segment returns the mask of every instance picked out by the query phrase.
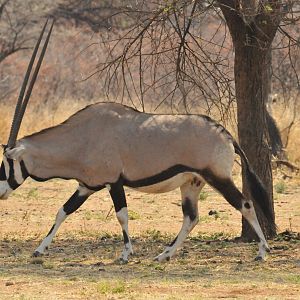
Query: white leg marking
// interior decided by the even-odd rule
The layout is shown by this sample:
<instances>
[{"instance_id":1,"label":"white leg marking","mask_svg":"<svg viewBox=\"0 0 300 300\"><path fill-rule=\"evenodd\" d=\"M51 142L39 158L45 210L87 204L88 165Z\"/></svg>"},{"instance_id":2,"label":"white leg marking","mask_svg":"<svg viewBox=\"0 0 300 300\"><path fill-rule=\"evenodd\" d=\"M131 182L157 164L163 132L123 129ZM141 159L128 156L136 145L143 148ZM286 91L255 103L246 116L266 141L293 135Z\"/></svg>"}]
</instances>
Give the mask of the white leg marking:
<instances>
[{"instance_id":1,"label":"white leg marking","mask_svg":"<svg viewBox=\"0 0 300 300\"><path fill-rule=\"evenodd\" d=\"M160 261L169 260L173 256L176 251L178 247L180 247L188 235L196 225L199 221L198 208L198 197L200 192L204 185L204 183L197 179L196 181L186 183L181 187L182 201L184 216L182 227L180 231L175 240L171 246L167 246L163 252L154 259Z\"/></svg>"},{"instance_id":2,"label":"white leg marking","mask_svg":"<svg viewBox=\"0 0 300 300\"><path fill-rule=\"evenodd\" d=\"M59 210L56 216L56 219L54 224L47 236L44 239L38 248L34 251L34 256L39 256L37 255L43 254L46 249L50 244L51 243L53 238L61 225L65 220L67 218L67 214L64 210L64 206L59 209ZM86 198L90 195L94 193L95 192L81 185L80 184L77 190L78 192L78 196L81 197L86 196ZM76 210L76 209L68 213L70 214ZM75 201L79 199L78 198L76 199L75 197ZM70 197L69 202L71 198Z\"/></svg>"},{"instance_id":3,"label":"white leg marking","mask_svg":"<svg viewBox=\"0 0 300 300\"><path fill-rule=\"evenodd\" d=\"M128 262L128 258L130 254L133 254L133 251L131 242L128 230L128 212L127 207L123 207L121 210L116 213L117 217L118 220L122 228L123 235L124 239L124 247L122 253L120 257L120 260L124 262Z\"/></svg>"},{"instance_id":4,"label":"white leg marking","mask_svg":"<svg viewBox=\"0 0 300 300\"><path fill-rule=\"evenodd\" d=\"M63 223L67 216L63 209L63 207L61 207L58 212L56 216L55 224L53 226L50 233L46 236L38 248L35 250L34 255L37 256L44 253L47 248L50 244L57 231L62 223Z\"/></svg>"},{"instance_id":5,"label":"white leg marking","mask_svg":"<svg viewBox=\"0 0 300 300\"><path fill-rule=\"evenodd\" d=\"M256 215L253 205L252 201L246 201L245 201L241 210L242 215L246 218L249 223L253 228L258 236L260 240L259 244L259 252L257 258L256 256L256 260L264 260L266 255L266 252L269 251L269 247L261 228ZM244 204L247 202L250 206L250 208L246 208Z\"/></svg>"}]
</instances>

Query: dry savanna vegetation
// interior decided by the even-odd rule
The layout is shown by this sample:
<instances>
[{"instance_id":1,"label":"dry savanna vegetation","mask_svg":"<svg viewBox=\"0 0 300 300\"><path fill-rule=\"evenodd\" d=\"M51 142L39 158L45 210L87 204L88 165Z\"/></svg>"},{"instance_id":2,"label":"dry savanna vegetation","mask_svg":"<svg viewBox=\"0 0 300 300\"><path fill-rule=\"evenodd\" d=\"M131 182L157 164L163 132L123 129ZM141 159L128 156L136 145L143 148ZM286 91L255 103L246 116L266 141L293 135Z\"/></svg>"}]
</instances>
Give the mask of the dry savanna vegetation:
<instances>
[{"instance_id":1,"label":"dry savanna vegetation","mask_svg":"<svg viewBox=\"0 0 300 300\"><path fill-rule=\"evenodd\" d=\"M241 216L219 195L207 186L199 197L200 222L174 258L168 263L157 263L152 260L175 237L181 226L182 216L179 190L159 195L142 194L131 190L126 191L129 209L130 229L133 239L135 253L128 265L119 265L118 258L123 246L120 227L116 219L108 192L102 191L94 195L75 213L64 223L46 255L40 258L31 257L34 250L51 227L58 209L76 189L76 183L72 181L54 180L44 183L37 183L30 179L7 200L0 203L0 299L182 299L187 297L191 299L299 299L300 285L300 208L299 195L300 187L298 175L287 169L275 169L274 191L275 207L279 236L270 243L272 250L265 263L253 262L257 249L257 244L234 243L233 239L239 235L241 227ZM47 111L46 107L42 114L36 114L30 110L24 123L22 135L60 122L72 112L80 108L80 104L70 104L62 102L56 112ZM10 122L11 109L2 106L1 128L5 128L4 139ZM293 154L297 164L297 141L291 138L289 153ZM240 185L240 167L235 167L235 181ZM290 136L297 136L298 126L291 131Z\"/></svg>"},{"instance_id":2,"label":"dry savanna vegetation","mask_svg":"<svg viewBox=\"0 0 300 300\"><path fill-rule=\"evenodd\" d=\"M270 241L271 251L264 263L254 261L258 249L256 243L236 243L234 239L241 234L241 216L217 193L206 185L199 198L200 221L182 247L168 263L158 263L153 260L176 235L181 227L182 214L179 190L159 195L142 194L128 189L129 230L133 238L134 254L127 265L120 264L118 258L123 246L121 233L108 192L104 190L91 196L83 206L65 221L44 257L33 258L32 253L51 228L57 211L75 191L77 182L54 179L41 184L29 179L5 201L0 201L0 299L30 300L35 299L163 299L300 299L300 175L283 164L274 164L274 201L278 236ZM192 69L196 70L193 78L180 74L172 64L178 59L176 50L157 60L146 54L152 51L162 55L167 47L178 47L181 41L176 35L176 28L163 26L161 44L157 45L155 41L160 18L149 36L133 49L145 53L143 57L130 52L125 74L114 72L113 66L98 73L107 57L122 53L125 45L134 39L134 33L123 41L119 40L130 26L137 24L143 28L143 16L134 13L141 3L153 6L152 1L88 1L74 0L38 1L2 0L0 8L7 4L6 11L0 9L0 116L0 143L6 143L20 86L34 43L46 16L55 16L57 20L51 40L18 137L20 137L57 124L88 104L99 101L112 101L139 104L143 99L146 111L167 112L182 112L184 101L189 112L208 112L227 127L237 137L233 83L233 52L228 30L216 14L202 13L196 16L196 25L191 25L191 30L200 41L196 47L190 49ZM299 47L284 48L281 42L285 39L280 36L276 38L273 70L276 78L272 87L278 94L269 108L279 128L288 161L296 166L300 166L299 139L300 130L299 87L293 76L299 69ZM210 60L199 49L205 49L218 59L214 74ZM237 161L234 170L234 181L241 187L241 170ZM12 41L20 42L7 50L17 50L4 58L3 54ZM178 14L180 26L189 19ZM159 104L165 95L169 96L164 106ZM176 85L175 75L182 81L183 85ZM107 18L112 12L117 19ZM290 34L298 31L285 29ZM125 17L119 12L125 8ZM175 83L177 89L170 93ZM171 5L163 13L169 13ZM144 99L137 97L140 91ZM128 86L129 93L123 93ZM169 105L174 99L173 108ZM204 29L197 29L204 24Z\"/></svg>"}]
</instances>

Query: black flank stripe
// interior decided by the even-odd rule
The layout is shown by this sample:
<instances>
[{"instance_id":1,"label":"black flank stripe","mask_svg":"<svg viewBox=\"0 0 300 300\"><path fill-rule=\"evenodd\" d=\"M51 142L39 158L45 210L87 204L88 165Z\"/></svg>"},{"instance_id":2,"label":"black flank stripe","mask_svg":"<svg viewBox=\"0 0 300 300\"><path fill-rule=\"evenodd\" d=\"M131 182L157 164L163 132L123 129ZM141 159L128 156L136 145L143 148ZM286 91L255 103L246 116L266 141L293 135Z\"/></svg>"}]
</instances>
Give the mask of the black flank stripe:
<instances>
[{"instance_id":1,"label":"black flank stripe","mask_svg":"<svg viewBox=\"0 0 300 300\"><path fill-rule=\"evenodd\" d=\"M68 180L73 179L78 180L75 178L69 178L65 177L55 176L44 178L39 177L28 173L26 167L25 169L27 173L27 178L28 176L35 180L39 182L44 182L53 179L59 179ZM88 185L82 182L80 183L84 184L82 185L89 189L95 191L99 191L105 187L105 185L91 186ZM25 168L25 163L24 166Z\"/></svg>"},{"instance_id":2,"label":"black flank stripe","mask_svg":"<svg viewBox=\"0 0 300 300\"><path fill-rule=\"evenodd\" d=\"M137 180L133 181L131 181L125 178L123 180L124 185L125 185L129 187L136 188L140 187L153 185L162 182L175 176L178 174L186 172L194 172L200 174L199 170L189 167L182 165L176 165L174 166L169 168L165 170L160 173L150 177Z\"/></svg>"}]
</instances>

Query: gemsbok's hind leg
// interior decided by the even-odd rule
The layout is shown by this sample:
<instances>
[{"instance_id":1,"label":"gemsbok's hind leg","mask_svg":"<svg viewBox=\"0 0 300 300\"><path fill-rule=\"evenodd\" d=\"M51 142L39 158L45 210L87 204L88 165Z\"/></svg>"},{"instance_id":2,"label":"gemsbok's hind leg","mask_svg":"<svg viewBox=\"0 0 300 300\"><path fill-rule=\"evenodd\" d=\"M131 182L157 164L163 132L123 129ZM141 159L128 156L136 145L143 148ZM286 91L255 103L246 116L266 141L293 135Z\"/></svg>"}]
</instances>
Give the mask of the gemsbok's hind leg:
<instances>
[{"instance_id":1,"label":"gemsbok's hind leg","mask_svg":"<svg viewBox=\"0 0 300 300\"><path fill-rule=\"evenodd\" d=\"M174 240L169 246L167 246L163 252L154 259L160 261L169 260L173 256L176 251L178 247L180 247L188 235L196 225L199 221L198 206L198 200L199 194L205 183L200 181L197 177L194 177L193 180L186 183L180 187L181 191L182 200L183 222L182 227L176 238Z\"/></svg>"},{"instance_id":2,"label":"gemsbok's hind leg","mask_svg":"<svg viewBox=\"0 0 300 300\"><path fill-rule=\"evenodd\" d=\"M37 249L34 251L33 256L37 257L38 256L43 255L45 251L49 246L57 231L63 222L64 222L68 215L69 215L76 211L87 199L90 195L94 193L94 191L90 190L85 187L81 185L80 184L78 188L76 191L70 198L58 211L56 217L55 222L47 235Z\"/></svg>"},{"instance_id":3,"label":"gemsbok's hind leg","mask_svg":"<svg viewBox=\"0 0 300 300\"><path fill-rule=\"evenodd\" d=\"M130 254L133 254L133 251L131 242L128 229L128 213L125 193L124 188L120 180L119 181L115 183L110 185L109 190L112 199L114 204L114 206L116 213L117 218L122 228L122 232L124 241L124 247L122 253L120 257L120 261L123 263L127 263L128 262L128 258Z\"/></svg>"},{"instance_id":4,"label":"gemsbok's hind leg","mask_svg":"<svg viewBox=\"0 0 300 300\"><path fill-rule=\"evenodd\" d=\"M208 183L222 194L227 201L235 208L241 212L244 217L249 223L252 227L256 233L260 241L259 244L259 253L255 260L262 260L265 258L266 252L269 252L269 247L257 218L256 214L252 200L247 200L235 185L231 179L225 179L219 178L210 173L203 175L203 176Z\"/></svg>"}]
</instances>

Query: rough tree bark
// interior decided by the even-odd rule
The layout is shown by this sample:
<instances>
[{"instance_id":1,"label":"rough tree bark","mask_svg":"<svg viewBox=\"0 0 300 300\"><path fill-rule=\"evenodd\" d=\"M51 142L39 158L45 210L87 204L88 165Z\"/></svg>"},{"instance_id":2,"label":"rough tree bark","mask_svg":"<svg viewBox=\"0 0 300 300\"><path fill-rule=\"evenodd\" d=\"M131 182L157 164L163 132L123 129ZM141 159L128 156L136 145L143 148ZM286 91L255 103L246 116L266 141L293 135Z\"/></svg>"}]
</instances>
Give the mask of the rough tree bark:
<instances>
[{"instance_id":1,"label":"rough tree bark","mask_svg":"<svg viewBox=\"0 0 300 300\"><path fill-rule=\"evenodd\" d=\"M270 197L270 205L273 209L273 192L271 161L271 154L269 148L269 140L266 119L266 104L268 97L270 77L268 73L269 69L269 59L271 48L271 44L279 25L279 20L273 13L278 11L278 7L275 6L277 2L268 3L268 7L253 8L247 16L243 13L242 1L234 0L220 0L219 3L231 34L235 53L235 65L234 69L237 106L238 127L239 141L241 146L244 150L253 168L263 182L266 187ZM243 218L242 234L241 236L243 240L249 241L256 239L256 235L247 222ZM262 219L258 215L265 234L270 238L274 237L276 233L263 223ZM243 193L249 198L249 194L245 176L243 171ZM249 6L246 11L249 13Z\"/></svg>"}]
</instances>

